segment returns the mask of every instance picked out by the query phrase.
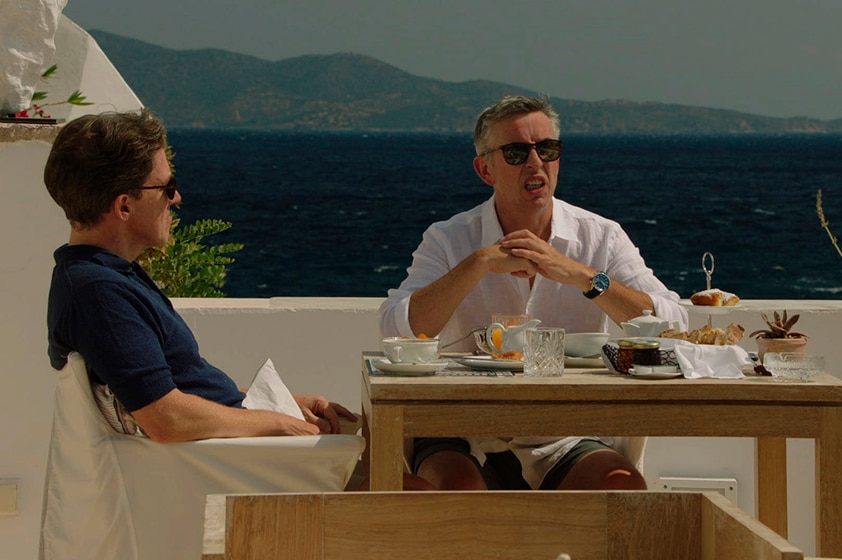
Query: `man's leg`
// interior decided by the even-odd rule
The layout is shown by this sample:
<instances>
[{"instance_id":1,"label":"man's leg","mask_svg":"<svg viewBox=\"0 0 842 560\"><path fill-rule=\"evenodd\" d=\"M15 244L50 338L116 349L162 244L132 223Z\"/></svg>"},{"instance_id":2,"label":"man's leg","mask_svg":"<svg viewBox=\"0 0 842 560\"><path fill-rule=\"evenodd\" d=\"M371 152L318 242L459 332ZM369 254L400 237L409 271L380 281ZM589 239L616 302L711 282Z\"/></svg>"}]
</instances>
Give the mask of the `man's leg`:
<instances>
[{"instance_id":1,"label":"man's leg","mask_svg":"<svg viewBox=\"0 0 842 560\"><path fill-rule=\"evenodd\" d=\"M414 464L416 474L439 490L487 490L488 488L477 462L470 454L470 447L465 440L458 438L420 438L415 440L414 451Z\"/></svg>"},{"instance_id":2,"label":"man's leg","mask_svg":"<svg viewBox=\"0 0 842 560\"><path fill-rule=\"evenodd\" d=\"M640 472L622 455L600 442L589 440L582 440L550 470L542 484L541 489L578 490L647 490L646 482Z\"/></svg>"},{"instance_id":3,"label":"man's leg","mask_svg":"<svg viewBox=\"0 0 842 560\"><path fill-rule=\"evenodd\" d=\"M613 450L600 450L584 455L570 470L558 486L559 490L646 490L647 486L643 477L631 463L621 454Z\"/></svg>"},{"instance_id":4,"label":"man's leg","mask_svg":"<svg viewBox=\"0 0 842 560\"><path fill-rule=\"evenodd\" d=\"M466 456L460 452L447 450L433 453L420 463L417 472L418 476L429 482L438 490L488 490L480 471L470 456Z\"/></svg>"}]
</instances>

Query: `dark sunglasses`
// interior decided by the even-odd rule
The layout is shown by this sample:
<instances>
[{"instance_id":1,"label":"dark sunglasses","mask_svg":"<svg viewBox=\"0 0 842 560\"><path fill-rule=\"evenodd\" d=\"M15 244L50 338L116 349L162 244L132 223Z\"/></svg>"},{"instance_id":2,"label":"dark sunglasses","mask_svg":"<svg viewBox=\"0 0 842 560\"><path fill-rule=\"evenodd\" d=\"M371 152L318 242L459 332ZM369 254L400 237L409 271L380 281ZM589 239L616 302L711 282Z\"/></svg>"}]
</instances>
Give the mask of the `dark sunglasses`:
<instances>
[{"instance_id":1,"label":"dark sunglasses","mask_svg":"<svg viewBox=\"0 0 842 560\"><path fill-rule=\"evenodd\" d=\"M533 144L527 143L511 143L484 152L479 156L484 156L497 150L501 150L505 161L510 165L519 165L523 163L528 159L531 149L535 148L536 152L541 160L545 162L550 162L558 160L560 156L562 145L562 140L548 139Z\"/></svg>"},{"instance_id":2,"label":"dark sunglasses","mask_svg":"<svg viewBox=\"0 0 842 560\"><path fill-rule=\"evenodd\" d=\"M175 177L172 175L170 179L166 185L156 186L142 186L137 188L141 190L158 189L163 190L169 200L174 200L177 188L177 182Z\"/></svg>"}]
</instances>

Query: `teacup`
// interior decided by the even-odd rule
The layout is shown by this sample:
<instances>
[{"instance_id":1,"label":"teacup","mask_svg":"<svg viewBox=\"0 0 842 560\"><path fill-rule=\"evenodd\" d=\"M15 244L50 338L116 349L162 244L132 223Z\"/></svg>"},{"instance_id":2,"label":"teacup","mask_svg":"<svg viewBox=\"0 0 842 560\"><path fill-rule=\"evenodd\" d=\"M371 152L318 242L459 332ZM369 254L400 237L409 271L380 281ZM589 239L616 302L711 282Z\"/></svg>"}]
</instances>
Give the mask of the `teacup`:
<instances>
[{"instance_id":1,"label":"teacup","mask_svg":"<svg viewBox=\"0 0 842 560\"><path fill-rule=\"evenodd\" d=\"M435 361L439 356L439 339L435 338L390 337L382 340L381 342L384 354L392 363L430 363Z\"/></svg>"}]
</instances>

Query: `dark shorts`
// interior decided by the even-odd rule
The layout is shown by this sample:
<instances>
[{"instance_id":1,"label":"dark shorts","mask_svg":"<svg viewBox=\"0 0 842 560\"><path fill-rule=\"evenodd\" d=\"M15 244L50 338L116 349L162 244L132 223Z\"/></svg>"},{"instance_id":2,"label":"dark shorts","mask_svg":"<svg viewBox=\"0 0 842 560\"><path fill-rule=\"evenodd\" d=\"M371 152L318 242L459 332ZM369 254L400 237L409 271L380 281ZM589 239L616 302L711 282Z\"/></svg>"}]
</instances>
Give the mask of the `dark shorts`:
<instances>
[{"instance_id":1,"label":"dark shorts","mask_svg":"<svg viewBox=\"0 0 842 560\"><path fill-rule=\"evenodd\" d=\"M424 460L433 454L442 451L454 451L469 457L480 471L489 490L529 490L531 486L522 478L520 462L512 451L486 454L486 462L482 467L470 451L470 446L466 440L459 438L415 438L414 443L414 457L413 472L417 473L419 467ZM560 459L546 474L540 486L541 490L555 490L572 468L582 457L594 451L611 450L611 448L600 441L590 440L582 440Z\"/></svg>"}]
</instances>

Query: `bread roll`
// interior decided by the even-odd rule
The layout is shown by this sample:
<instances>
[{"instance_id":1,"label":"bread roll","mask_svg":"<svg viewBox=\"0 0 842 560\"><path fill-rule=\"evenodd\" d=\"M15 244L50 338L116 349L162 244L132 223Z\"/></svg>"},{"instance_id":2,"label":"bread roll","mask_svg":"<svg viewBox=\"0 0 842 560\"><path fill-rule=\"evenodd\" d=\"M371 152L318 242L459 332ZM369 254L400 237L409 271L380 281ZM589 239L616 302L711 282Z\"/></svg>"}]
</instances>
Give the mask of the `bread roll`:
<instances>
[{"instance_id":1,"label":"bread roll","mask_svg":"<svg viewBox=\"0 0 842 560\"><path fill-rule=\"evenodd\" d=\"M692 295L690 299L694 305L709 306L734 306L741 300L738 296L732 293L726 292L719 289L711 289L698 292Z\"/></svg>"},{"instance_id":2,"label":"bread roll","mask_svg":"<svg viewBox=\"0 0 842 560\"><path fill-rule=\"evenodd\" d=\"M743 338L745 330L742 326L736 323L730 323L726 329L714 328L706 325L699 329L691 331L679 331L675 329L669 329L658 334L658 338L666 338L682 340L698 344L719 345L732 345L737 343Z\"/></svg>"}]
</instances>

